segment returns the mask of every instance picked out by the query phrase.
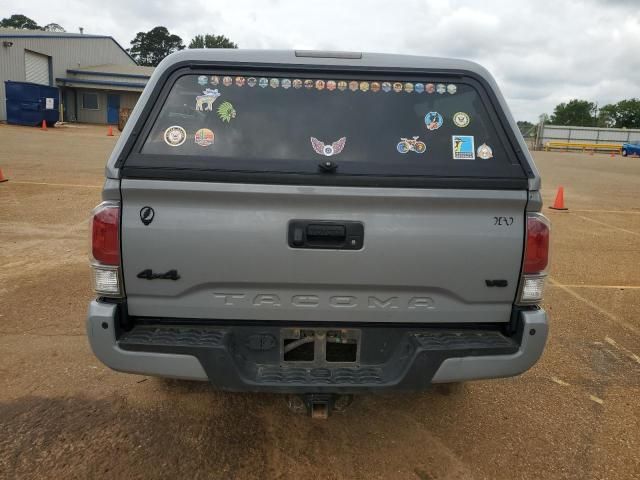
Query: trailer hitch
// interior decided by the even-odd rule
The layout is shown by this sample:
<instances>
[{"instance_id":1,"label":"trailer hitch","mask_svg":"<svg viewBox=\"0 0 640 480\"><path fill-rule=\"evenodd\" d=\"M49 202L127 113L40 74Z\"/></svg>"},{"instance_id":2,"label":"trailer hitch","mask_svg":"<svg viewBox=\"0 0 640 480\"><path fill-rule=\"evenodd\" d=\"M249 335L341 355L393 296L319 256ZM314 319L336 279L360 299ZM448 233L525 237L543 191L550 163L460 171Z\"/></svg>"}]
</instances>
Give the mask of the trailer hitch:
<instances>
[{"instance_id":1,"label":"trailer hitch","mask_svg":"<svg viewBox=\"0 0 640 480\"><path fill-rule=\"evenodd\" d=\"M287 396L287 405L291 411L298 414L305 413L315 419L327 419L333 411L344 411L353 401L353 395L344 395L321 393L308 393L300 395L291 395Z\"/></svg>"}]
</instances>

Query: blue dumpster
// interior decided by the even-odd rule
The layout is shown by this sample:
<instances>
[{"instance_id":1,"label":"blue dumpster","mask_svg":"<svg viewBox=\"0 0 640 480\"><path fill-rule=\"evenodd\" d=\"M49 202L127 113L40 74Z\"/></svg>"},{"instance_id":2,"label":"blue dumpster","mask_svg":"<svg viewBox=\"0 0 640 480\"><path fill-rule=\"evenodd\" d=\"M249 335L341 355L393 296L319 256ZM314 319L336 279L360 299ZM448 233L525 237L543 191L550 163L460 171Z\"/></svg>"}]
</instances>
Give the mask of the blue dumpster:
<instances>
[{"instance_id":1,"label":"blue dumpster","mask_svg":"<svg viewBox=\"0 0 640 480\"><path fill-rule=\"evenodd\" d=\"M41 124L44 119L51 127L59 118L59 89L55 87L25 82L5 81L6 100L7 122L11 124L28 125L36 126Z\"/></svg>"}]
</instances>

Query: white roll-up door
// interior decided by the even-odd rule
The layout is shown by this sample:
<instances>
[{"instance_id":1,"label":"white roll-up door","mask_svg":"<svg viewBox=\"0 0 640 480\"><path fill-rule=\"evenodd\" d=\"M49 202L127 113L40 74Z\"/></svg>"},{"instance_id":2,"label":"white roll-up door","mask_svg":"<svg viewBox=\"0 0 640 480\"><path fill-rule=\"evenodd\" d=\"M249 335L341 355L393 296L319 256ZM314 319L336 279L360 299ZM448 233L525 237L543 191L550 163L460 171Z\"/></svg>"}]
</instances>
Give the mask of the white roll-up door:
<instances>
[{"instance_id":1,"label":"white roll-up door","mask_svg":"<svg viewBox=\"0 0 640 480\"><path fill-rule=\"evenodd\" d=\"M46 85L50 85L49 64L48 56L26 50L25 51L25 72L26 82L28 82Z\"/></svg>"}]
</instances>

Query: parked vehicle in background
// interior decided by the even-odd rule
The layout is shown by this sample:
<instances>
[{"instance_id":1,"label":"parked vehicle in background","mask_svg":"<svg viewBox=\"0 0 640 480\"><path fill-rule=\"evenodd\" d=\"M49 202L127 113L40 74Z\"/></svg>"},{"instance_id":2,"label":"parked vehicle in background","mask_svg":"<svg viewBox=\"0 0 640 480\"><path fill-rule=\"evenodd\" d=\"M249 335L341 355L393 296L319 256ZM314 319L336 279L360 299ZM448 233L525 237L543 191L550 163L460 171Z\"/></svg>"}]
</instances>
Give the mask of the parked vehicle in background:
<instances>
[{"instance_id":1,"label":"parked vehicle in background","mask_svg":"<svg viewBox=\"0 0 640 480\"><path fill-rule=\"evenodd\" d=\"M634 155L640 155L640 141L634 141L636 142L624 143L622 146L622 148L621 152L623 156Z\"/></svg>"},{"instance_id":2,"label":"parked vehicle in background","mask_svg":"<svg viewBox=\"0 0 640 480\"><path fill-rule=\"evenodd\" d=\"M491 75L479 65L463 61L397 55L324 52L260 51L211 49L183 51L166 57L151 77L107 164L103 199L93 216L92 267L96 299L90 303L87 325L92 350L108 367L124 372L208 381L222 389L302 394L310 411L328 413L337 395L400 389L415 390L442 383L517 375L529 369L541 356L547 336L547 315L540 307L548 263L549 223L541 213L540 179L524 141Z\"/></svg>"}]
</instances>

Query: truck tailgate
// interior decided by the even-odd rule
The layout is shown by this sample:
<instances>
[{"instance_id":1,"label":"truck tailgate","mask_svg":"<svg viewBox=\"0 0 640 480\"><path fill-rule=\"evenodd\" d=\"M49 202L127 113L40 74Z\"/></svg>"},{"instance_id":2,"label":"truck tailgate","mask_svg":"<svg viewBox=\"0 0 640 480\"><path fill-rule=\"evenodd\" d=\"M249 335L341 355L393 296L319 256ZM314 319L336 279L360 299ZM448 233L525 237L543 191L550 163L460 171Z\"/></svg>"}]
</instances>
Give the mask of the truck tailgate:
<instances>
[{"instance_id":1,"label":"truck tailgate","mask_svg":"<svg viewBox=\"0 0 640 480\"><path fill-rule=\"evenodd\" d=\"M350 322L404 322L437 323L464 322L508 322L516 293L523 251L524 219L527 192L511 190L417 189L273 185L123 179L121 236L123 272L129 313L135 316L211 319L272 320ZM361 222L364 227L363 247L358 250L290 248L287 238L289 222L296 219ZM176 269L179 280L138 278L145 269L160 274ZM141 220L141 210L147 206L154 209L153 221L146 226Z\"/></svg>"}]
</instances>

